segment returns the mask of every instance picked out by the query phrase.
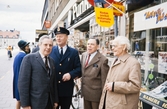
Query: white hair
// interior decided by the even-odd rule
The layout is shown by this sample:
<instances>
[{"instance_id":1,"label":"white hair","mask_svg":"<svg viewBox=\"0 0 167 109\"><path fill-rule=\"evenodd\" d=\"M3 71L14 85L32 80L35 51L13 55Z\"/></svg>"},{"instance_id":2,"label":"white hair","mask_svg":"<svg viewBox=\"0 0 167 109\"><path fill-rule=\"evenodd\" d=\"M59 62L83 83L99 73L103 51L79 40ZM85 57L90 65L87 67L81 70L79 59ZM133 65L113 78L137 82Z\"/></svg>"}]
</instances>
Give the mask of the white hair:
<instances>
[{"instance_id":1,"label":"white hair","mask_svg":"<svg viewBox=\"0 0 167 109\"><path fill-rule=\"evenodd\" d=\"M41 45L44 39L51 39L53 42L53 39L47 35L42 35L44 36L40 37L39 41L39 45Z\"/></svg>"},{"instance_id":2,"label":"white hair","mask_svg":"<svg viewBox=\"0 0 167 109\"><path fill-rule=\"evenodd\" d=\"M115 42L120 45L121 45L125 44L126 46L127 51L131 50L130 49L130 42L128 38L124 36L118 36L111 42Z\"/></svg>"}]
</instances>

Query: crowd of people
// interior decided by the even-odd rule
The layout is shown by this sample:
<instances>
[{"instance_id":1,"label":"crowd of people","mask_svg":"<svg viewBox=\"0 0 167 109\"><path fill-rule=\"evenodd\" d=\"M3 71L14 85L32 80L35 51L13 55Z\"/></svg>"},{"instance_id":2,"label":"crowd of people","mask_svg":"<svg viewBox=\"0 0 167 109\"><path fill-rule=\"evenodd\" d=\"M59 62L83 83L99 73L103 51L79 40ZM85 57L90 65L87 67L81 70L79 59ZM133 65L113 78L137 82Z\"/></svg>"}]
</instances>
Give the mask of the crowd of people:
<instances>
[{"instance_id":1,"label":"crowd of people","mask_svg":"<svg viewBox=\"0 0 167 109\"><path fill-rule=\"evenodd\" d=\"M54 31L56 42L57 45L53 45L53 40L47 35L41 35L38 46L31 54L28 50L29 48L29 43L22 40L18 42L18 44L20 51L16 56L14 60L13 69L14 74L13 83L13 96L17 101L16 105L16 109L20 109L21 106L24 109L70 109L70 104L71 106L74 84L74 79L81 78L81 91L84 102L84 109L137 109L138 105L140 89L141 85L141 79L140 64L135 58L128 54L130 48L130 44L129 39L123 36L118 36L113 40L112 44L112 48L113 54L115 58L111 65L108 65L108 60L103 54L99 52L99 40L94 38L90 38L87 42L87 50L79 56L79 52L75 49L67 45L68 36L70 33L68 30L62 27L57 27Z\"/></svg>"}]
</instances>

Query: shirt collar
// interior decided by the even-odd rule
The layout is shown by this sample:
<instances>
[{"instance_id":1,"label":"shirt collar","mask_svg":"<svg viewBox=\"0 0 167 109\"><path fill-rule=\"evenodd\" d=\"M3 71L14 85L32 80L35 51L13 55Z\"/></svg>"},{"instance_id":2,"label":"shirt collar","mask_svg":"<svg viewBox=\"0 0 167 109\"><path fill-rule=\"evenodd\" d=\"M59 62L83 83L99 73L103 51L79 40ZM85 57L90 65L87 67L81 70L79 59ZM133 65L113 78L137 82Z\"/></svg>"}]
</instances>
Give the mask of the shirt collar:
<instances>
[{"instance_id":1,"label":"shirt collar","mask_svg":"<svg viewBox=\"0 0 167 109\"><path fill-rule=\"evenodd\" d=\"M62 47L64 49L62 50L67 49L67 45L66 45L63 47L58 46L59 51Z\"/></svg>"},{"instance_id":2,"label":"shirt collar","mask_svg":"<svg viewBox=\"0 0 167 109\"><path fill-rule=\"evenodd\" d=\"M46 58L45 57L39 50L39 54L40 54L42 58ZM47 57L48 57L48 56L47 55Z\"/></svg>"},{"instance_id":3,"label":"shirt collar","mask_svg":"<svg viewBox=\"0 0 167 109\"><path fill-rule=\"evenodd\" d=\"M97 54L97 51L93 52L95 53L90 54L92 58L93 57ZM88 53L88 55L89 55L89 54Z\"/></svg>"}]
</instances>

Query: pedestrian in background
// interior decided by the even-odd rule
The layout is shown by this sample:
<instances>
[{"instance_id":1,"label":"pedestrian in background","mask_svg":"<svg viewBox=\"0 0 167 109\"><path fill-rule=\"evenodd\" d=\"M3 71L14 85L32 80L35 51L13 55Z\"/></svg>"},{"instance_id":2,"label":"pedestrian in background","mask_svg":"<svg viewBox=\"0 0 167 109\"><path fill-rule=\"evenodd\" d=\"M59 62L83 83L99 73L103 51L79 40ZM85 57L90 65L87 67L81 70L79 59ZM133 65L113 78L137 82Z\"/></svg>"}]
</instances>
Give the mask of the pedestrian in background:
<instances>
[{"instance_id":1,"label":"pedestrian in background","mask_svg":"<svg viewBox=\"0 0 167 109\"><path fill-rule=\"evenodd\" d=\"M55 71L54 60L52 59L48 56L50 53L52 49L53 43L52 39L49 36L45 35L39 39L39 51L35 53L32 53L24 57L24 58L21 65L18 83L18 87L20 95L20 99L21 105L23 109L52 109L57 107L58 103L57 84L55 73Z\"/></svg>"},{"instance_id":2,"label":"pedestrian in background","mask_svg":"<svg viewBox=\"0 0 167 109\"><path fill-rule=\"evenodd\" d=\"M73 91L74 83L74 79L81 76L81 65L78 51L75 49L68 46L67 43L69 32L68 30L62 27L59 27L54 30L57 46L54 46L50 55L55 61L56 74L58 86L59 104L58 108L57 109L59 109L60 106L61 108L62 109L70 109L70 107L72 100Z\"/></svg>"},{"instance_id":3,"label":"pedestrian in background","mask_svg":"<svg viewBox=\"0 0 167 109\"><path fill-rule=\"evenodd\" d=\"M12 46L9 46L6 48L7 50L8 59L12 58L12 49L13 51Z\"/></svg>"},{"instance_id":4,"label":"pedestrian in background","mask_svg":"<svg viewBox=\"0 0 167 109\"><path fill-rule=\"evenodd\" d=\"M100 102L99 109L137 109L138 107L139 96L141 85L141 70L140 63L133 57L129 54L128 55L128 50L130 50L130 44L129 39L123 36L117 36L112 42L112 50L115 57L116 55L116 59L113 62L108 73L105 84L102 94Z\"/></svg>"},{"instance_id":5,"label":"pedestrian in background","mask_svg":"<svg viewBox=\"0 0 167 109\"><path fill-rule=\"evenodd\" d=\"M82 87L81 85L82 91L82 95L84 98L84 109L98 109L101 95L102 93L102 91L106 78L109 68L108 63L108 59L98 51L99 47L99 40L97 39L92 39L94 38L90 39L89 39L87 43L87 51L83 53L81 57L82 73L82 83L81 81Z\"/></svg>"},{"instance_id":6,"label":"pedestrian in background","mask_svg":"<svg viewBox=\"0 0 167 109\"><path fill-rule=\"evenodd\" d=\"M20 52L15 56L13 66L13 99L14 97L17 101L16 102L16 109L20 109L20 98L18 90L18 80L20 68L21 63L24 57L24 55L25 57L30 48L29 47L29 42L23 41L25 40L20 40L18 43L18 47L20 48Z\"/></svg>"}]
</instances>

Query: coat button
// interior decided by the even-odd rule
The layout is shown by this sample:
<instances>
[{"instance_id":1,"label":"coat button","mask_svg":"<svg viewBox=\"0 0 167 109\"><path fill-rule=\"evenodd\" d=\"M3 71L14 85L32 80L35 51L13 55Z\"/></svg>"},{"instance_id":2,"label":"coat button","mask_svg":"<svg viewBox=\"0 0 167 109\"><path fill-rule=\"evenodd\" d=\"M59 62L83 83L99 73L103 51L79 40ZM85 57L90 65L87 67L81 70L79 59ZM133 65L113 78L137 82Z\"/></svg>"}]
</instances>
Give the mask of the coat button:
<instances>
[{"instance_id":1,"label":"coat button","mask_svg":"<svg viewBox=\"0 0 167 109\"><path fill-rule=\"evenodd\" d=\"M62 64L58 64L61 66L62 66Z\"/></svg>"},{"instance_id":2,"label":"coat button","mask_svg":"<svg viewBox=\"0 0 167 109\"><path fill-rule=\"evenodd\" d=\"M58 73L61 74L61 72Z\"/></svg>"},{"instance_id":3,"label":"coat button","mask_svg":"<svg viewBox=\"0 0 167 109\"><path fill-rule=\"evenodd\" d=\"M58 81L58 83L61 83L61 81Z\"/></svg>"}]
</instances>

